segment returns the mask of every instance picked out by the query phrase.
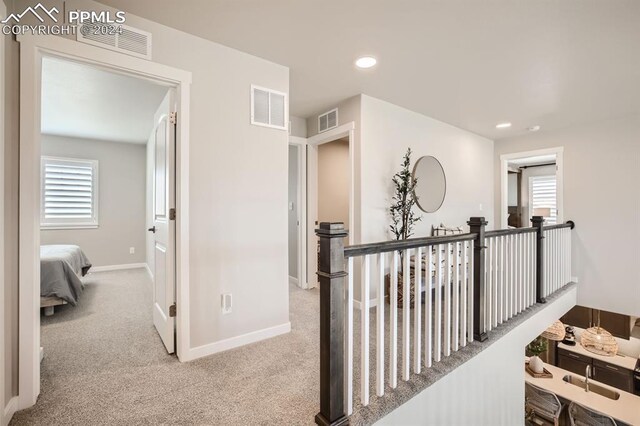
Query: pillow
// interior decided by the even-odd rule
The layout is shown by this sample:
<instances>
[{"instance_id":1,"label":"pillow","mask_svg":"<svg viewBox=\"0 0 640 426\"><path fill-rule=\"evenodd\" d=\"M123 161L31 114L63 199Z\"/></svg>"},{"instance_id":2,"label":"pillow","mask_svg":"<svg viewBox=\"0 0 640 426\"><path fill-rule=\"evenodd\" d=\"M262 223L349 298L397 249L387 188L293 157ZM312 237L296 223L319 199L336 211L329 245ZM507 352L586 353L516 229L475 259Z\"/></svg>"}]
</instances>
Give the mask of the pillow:
<instances>
[{"instance_id":1,"label":"pillow","mask_svg":"<svg viewBox=\"0 0 640 426\"><path fill-rule=\"evenodd\" d=\"M448 227L441 223L440 225L436 227L432 226L432 236L440 236L451 235L462 234L464 233L463 228L459 226L457 227Z\"/></svg>"}]
</instances>

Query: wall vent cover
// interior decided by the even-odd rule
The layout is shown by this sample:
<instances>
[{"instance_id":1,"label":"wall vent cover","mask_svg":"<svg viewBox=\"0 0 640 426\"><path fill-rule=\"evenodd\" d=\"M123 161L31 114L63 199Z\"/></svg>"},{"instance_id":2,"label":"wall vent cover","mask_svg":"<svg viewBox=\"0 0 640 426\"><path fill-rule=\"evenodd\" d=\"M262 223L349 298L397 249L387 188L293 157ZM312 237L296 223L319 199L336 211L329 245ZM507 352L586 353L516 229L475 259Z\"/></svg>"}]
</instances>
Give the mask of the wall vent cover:
<instances>
[{"instance_id":1,"label":"wall vent cover","mask_svg":"<svg viewBox=\"0 0 640 426\"><path fill-rule=\"evenodd\" d=\"M318 133L321 133L337 127L338 127L338 109L336 108L322 114L318 118Z\"/></svg>"},{"instance_id":2,"label":"wall vent cover","mask_svg":"<svg viewBox=\"0 0 640 426\"><path fill-rule=\"evenodd\" d=\"M284 130L287 130L288 116L288 101L287 94L273 90L253 85L251 87L251 124Z\"/></svg>"},{"instance_id":3,"label":"wall vent cover","mask_svg":"<svg viewBox=\"0 0 640 426\"><path fill-rule=\"evenodd\" d=\"M152 43L152 34L142 30L124 25L117 25L102 23L87 23L79 25L76 32L78 41L112 50L122 53L146 59L151 61Z\"/></svg>"}]
</instances>

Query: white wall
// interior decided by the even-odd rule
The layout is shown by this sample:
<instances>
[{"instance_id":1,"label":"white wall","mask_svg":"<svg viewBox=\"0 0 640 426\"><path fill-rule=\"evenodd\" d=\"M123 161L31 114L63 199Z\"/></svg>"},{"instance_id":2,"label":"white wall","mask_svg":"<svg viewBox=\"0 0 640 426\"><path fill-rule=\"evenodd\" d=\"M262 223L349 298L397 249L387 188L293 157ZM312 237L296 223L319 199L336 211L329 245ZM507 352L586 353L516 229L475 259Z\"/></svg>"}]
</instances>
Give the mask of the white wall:
<instances>
[{"instance_id":1,"label":"white wall","mask_svg":"<svg viewBox=\"0 0 640 426\"><path fill-rule=\"evenodd\" d=\"M518 179L518 175L514 173L508 173L508 206L518 206L518 190L517 186Z\"/></svg>"},{"instance_id":2,"label":"white wall","mask_svg":"<svg viewBox=\"0 0 640 426\"><path fill-rule=\"evenodd\" d=\"M461 425L523 425L525 398L524 394L525 380L524 364L525 346L543 331L546 327L573 307L576 301L576 289L574 288L547 305L483 351L432 385L376 423L378 425Z\"/></svg>"},{"instance_id":3,"label":"white wall","mask_svg":"<svg viewBox=\"0 0 640 426\"><path fill-rule=\"evenodd\" d=\"M7 389L10 396L11 390L6 387L7 382L11 380L11 371L7 371L5 360L5 353L8 347L5 343L5 336L8 334L5 328L5 293L4 250L5 233L4 232L4 198L5 194L4 181L4 161L0 161L0 289L0 332L0 409L3 410L0 416L3 425L9 422L4 419L4 411L7 403L5 396ZM4 158L5 140L5 127L4 123L5 103L5 50L4 46L5 42L5 35L0 40L0 148L0 152ZM7 16L7 9L4 1L0 3L0 16L4 17Z\"/></svg>"},{"instance_id":4,"label":"white wall","mask_svg":"<svg viewBox=\"0 0 640 426\"><path fill-rule=\"evenodd\" d=\"M572 264L573 274L579 278L578 304L604 310L640 317L640 269L636 268L640 235L640 222L637 217L640 206L640 192L637 188L640 181L640 114L627 117L550 132L543 131L521 137L497 141L495 145L495 182L496 194L495 209L499 208L500 155L560 146L564 146L564 220L574 220Z\"/></svg>"},{"instance_id":5,"label":"white wall","mask_svg":"<svg viewBox=\"0 0 640 426\"><path fill-rule=\"evenodd\" d=\"M323 144L318 147L318 218L319 222L343 222L348 229L349 224L349 204L350 190L349 186L350 180L349 175L351 166L349 160L349 143L348 138Z\"/></svg>"},{"instance_id":6,"label":"white wall","mask_svg":"<svg viewBox=\"0 0 640 426\"><path fill-rule=\"evenodd\" d=\"M290 135L303 138L307 138L307 126L306 119L294 116L290 116L290 122L291 126L290 131Z\"/></svg>"},{"instance_id":7,"label":"white wall","mask_svg":"<svg viewBox=\"0 0 640 426\"><path fill-rule=\"evenodd\" d=\"M362 242L372 242L390 239L388 210L393 192L392 177L400 168L401 160L409 146L412 150L412 167L421 156L432 155L442 163L446 177L446 195L442 206L436 213L425 213L416 208L422 219L415 228L414 237L422 237L431 235L431 226L443 223L450 226L462 226L467 230L467 222L471 216L484 216L489 222L488 228L494 228L493 199L494 190L491 184L493 177L493 141L381 100L362 95L362 148L360 160L362 171L361 204Z\"/></svg>"},{"instance_id":8,"label":"white wall","mask_svg":"<svg viewBox=\"0 0 640 426\"><path fill-rule=\"evenodd\" d=\"M98 228L90 229L41 229L41 241L42 245L53 244L74 244L80 246L86 254L94 267L140 263L144 263L146 259L145 229L146 167L146 146L141 144L122 143L46 135L41 138L43 156L49 156L80 159L98 160ZM130 247L134 247L135 253L130 255Z\"/></svg>"}]
</instances>

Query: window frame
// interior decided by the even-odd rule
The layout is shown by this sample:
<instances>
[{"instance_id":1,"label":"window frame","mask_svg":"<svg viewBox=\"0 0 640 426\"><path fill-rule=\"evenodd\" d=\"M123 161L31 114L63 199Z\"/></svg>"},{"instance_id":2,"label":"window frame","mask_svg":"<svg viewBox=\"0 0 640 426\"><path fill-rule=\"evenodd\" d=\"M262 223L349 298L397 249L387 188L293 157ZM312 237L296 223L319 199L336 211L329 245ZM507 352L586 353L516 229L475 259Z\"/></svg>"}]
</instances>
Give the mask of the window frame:
<instances>
[{"instance_id":1,"label":"window frame","mask_svg":"<svg viewBox=\"0 0 640 426\"><path fill-rule=\"evenodd\" d=\"M42 155L40 169L41 173L40 206L40 229L45 230L84 229L95 229L99 227L99 160L72 158ZM47 164L56 163L62 165L72 163L78 163L92 168L92 195L91 199L92 213L92 217L87 219L76 218L60 219L50 219L45 218L45 176L45 168Z\"/></svg>"},{"instance_id":2,"label":"window frame","mask_svg":"<svg viewBox=\"0 0 640 426\"><path fill-rule=\"evenodd\" d=\"M558 223L558 211L559 213L558 204L558 178L557 174L548 174L544 175L539 175L529 176L528 180L529 190L528 197L529 209L532 216L534 208L533 199L534 196L533 191L533 186L534 180L538 179L547 178L553 178L555 182L555 208L551 208L549 207L554 214L549 217L545 217L545 224L553 225ZM553 223L549 222L550 218L554 221Z\"/></svg>"}]
</instances>

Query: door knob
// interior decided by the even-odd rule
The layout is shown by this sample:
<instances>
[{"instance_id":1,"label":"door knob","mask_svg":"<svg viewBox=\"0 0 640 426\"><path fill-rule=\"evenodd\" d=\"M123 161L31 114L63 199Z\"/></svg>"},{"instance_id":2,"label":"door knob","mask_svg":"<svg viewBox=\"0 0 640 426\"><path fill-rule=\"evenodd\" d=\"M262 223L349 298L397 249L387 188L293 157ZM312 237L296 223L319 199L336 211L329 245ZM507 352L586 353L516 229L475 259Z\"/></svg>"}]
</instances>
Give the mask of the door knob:
<instances>
[{"instance_id":1,"label":"door knob","mask_svg":"<svg viewBox=\"0 0 640 426\"><path fill-rule=\"evenodd\" d=\"M154 226L150 228L147 230L154 233L156 232L156 227Z\"/></svg>"}]
</instances>

